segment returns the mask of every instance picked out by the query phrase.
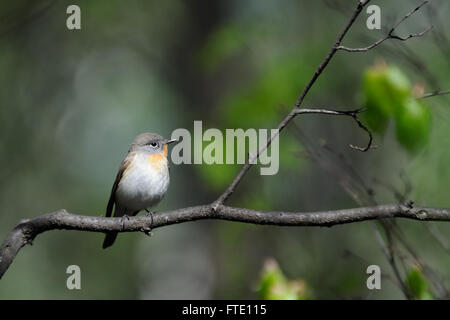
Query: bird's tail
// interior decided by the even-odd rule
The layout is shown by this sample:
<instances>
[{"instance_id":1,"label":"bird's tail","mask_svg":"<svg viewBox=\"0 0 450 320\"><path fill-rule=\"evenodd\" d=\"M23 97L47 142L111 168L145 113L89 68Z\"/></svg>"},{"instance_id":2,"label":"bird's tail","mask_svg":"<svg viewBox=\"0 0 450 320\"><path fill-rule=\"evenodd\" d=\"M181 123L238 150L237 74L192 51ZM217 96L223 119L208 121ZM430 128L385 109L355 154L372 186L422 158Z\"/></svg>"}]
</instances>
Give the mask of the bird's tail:
<instances>
[{"instance_id":1,"label":"bird's tail","mask_svg":"<svg viewBox=\"0 0 450 320\"><path fill-rule=\"evenodd\" d=\"M106 235L103 243L102 248L105 249L113 245L117 237L118 233L118 232L113 231L111 232L106 233Z\"/></svg>"},{"instance_id":2,"label":"bird's tail","mask_svg":"<svg viewBox=\"0 0 450 320\"><path fill-rule=\"evenodd\" d=\"M103 243L103 249L110 247L115 241L117 237L118 233L119 232L113 231L107 232ZM126 209L116 205L115 208L114 215L112 216L116 217L120 217L125 215L126 213Z\"/></svg>"},{"instance_id":3,"label":"bird's tail","mask_svg":"<svg viewBox=\"0 0 450 320\"><path fill-rule=\"evenodd\" d=\"M105 249L111 246L115 241L117 237L118 233L119 232L108 232L105 237L102 248Z\"/></svg>"}]
</instances>

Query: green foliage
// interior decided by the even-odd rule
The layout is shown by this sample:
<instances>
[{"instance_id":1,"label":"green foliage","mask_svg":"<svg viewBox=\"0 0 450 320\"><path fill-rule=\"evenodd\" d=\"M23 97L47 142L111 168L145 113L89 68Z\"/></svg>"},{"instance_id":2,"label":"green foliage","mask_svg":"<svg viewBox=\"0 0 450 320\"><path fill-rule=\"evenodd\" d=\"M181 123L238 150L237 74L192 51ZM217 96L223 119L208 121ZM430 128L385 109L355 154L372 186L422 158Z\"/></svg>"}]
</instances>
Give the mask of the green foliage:
<instances>
[{"instance_id":1,"label":"green foliage","mask_svg":"<svg viewBox=\"0 0 450 320\"><path fill-rule=\"evenodd\" d=\"M206 46L200 51L198 60L207 71L212 71L216 68L227 58L239 51L245 43L244 35L236 25L225 25L214 32L208 40Z\"/></svg>"},{"instance_id":2,"label":"green foliage","mask_svg":"<svg viewBox=\"0 0 450 320\"><path fill-rule=\"evenodd\" d=\"M224 136L222 143L222 148L219 152L219 157L222 161L222 164L215 163L211 164L204 163L198 167L200 176L207 182L209 187L214 190L220 190L226 187L230 183L232 178L237 174L239 170L241 165L237 163L238 152L237 147L237 141L235 140L232 147L227 145L226 141L225 130L223 130ZM202 153L205 154L205 148L209 148L207 147L215 141L202 141ZM234 154L234 159L233 164L226 164L226 156L232 153ZM246 150L248 150L248 141L246 141Z\"/></svg>"},{"instance_id":3,"label":"green foliage","mask_svg":"<svg viewBox=\"0 0 450 320\"><path fill-rule=\"evenodd\" d=\"M305 78L305 74L309 68L303 65L296 55L282 57L271 63L263 70L255 82L237 92L224 101L220 108L224 113L223 115L226 123L241 127L261 127L262 124L272 124L274 120L279 118L282 113L280 109L280 105L285 105L292 106L296 100Z\"/></svg>"},{"instance_id":4,"label":"green foliage","mask_svg":"<svg viewBox=\"0 0 450 320\"><path fill-rule=\"evenodd\" d=\"M300 279L294 280L287 280L275 260L270 259L265 262L262 273L259 290L258 291L261 298L267 300L304 300L308 298L307 292L308 290L305 281Z\"/></svg>"},{"instance_id":5,"label":"green foliage","mask_svg":"<svg viewBox=\"0 0 450 320\"><path fill-rule=\"evenodd\" d=\"M396 119L396 132L398 141L410 151L417 151L428 142L431 126L431 114L427 106L414 98L410 98L405 101L401 110L401 114L398 115Z\"/></svg>"},{"instance_id":6,"label":"green foliage","mask_svg":"<svg viewBox=\"0 0 450 320\"><path fill-rule=\"evenodd\" d=\"M300 89L305 81L305 77L309 74L310 66L303 65L297 54L285 55L267 63L261 71L256 81L242 87L228 95L218 106L222 113L217 117L221 121L215 125L225 133L225 128L241 128L245 130L249 128L257 128L268 129L272 128L276 122L295 102ZM240 165L220 164L204 164L198 167L200 176L215 190L221 190L229 184L234 175L238 172ZM299 170L299 160L297 155L300 151L300 146L295 139L286 136L279 140L280 168L288 168L292 170ZM237 149L227 150L224 140L223 155L224 161L227 153L233 151L236 158ZM230 29L218 31L221 33L232 32ZM203 145L203 149L210 143L206 141ZM211 53L212 47L205 51ZM245 152L249 151L247 142ZM226 37L233 38L232 34ZM213 43L206 46L213 46ZM213 36L211 41L215 41Z\"/></svg>"},{"instance_id":7,"label":"green foliage","mask_svg":"<svg viewBox=\"0 0 450 320\"><path fill-rule=\"evenodd\" d=\"M399 143L409 151L413 152L417 151L425 145L428 140L431 127L431 115L428 108L424 103L419 101L413 96L410 82L404 73L397 66L389 66L383 63L370 68L366 70L363 76L363 87L366 109L365 118L370 129L380 134L384 134L391 118L396 122L396 133Z\"/></svg>"},{"instance_id":8,"label":"green foliage","mask_svg":"<svg viewBox=\"0 0 450 320\"><path fill-rule=\"evenodd\" d=\"M419 268L412 268L409 273L406 280L406 286L410 291L414 299L421 300L428 300L433 299L433 297L429 290L429 285L427 280L424 276Z\"/></svg>"},{"instance_id":9,"label":"green foliage","mask_svg":"<svg viewBox=\"0 0 450 320\"><path fill-rule=\"evenodd\" d=\"M238 173L239 169L239 165L215 164L202 164L199 168L198 173L199 171L200 176L208 185L212 190L222 190L223 188L231 183L233 177Z\"/></svg>"}]
</instances>

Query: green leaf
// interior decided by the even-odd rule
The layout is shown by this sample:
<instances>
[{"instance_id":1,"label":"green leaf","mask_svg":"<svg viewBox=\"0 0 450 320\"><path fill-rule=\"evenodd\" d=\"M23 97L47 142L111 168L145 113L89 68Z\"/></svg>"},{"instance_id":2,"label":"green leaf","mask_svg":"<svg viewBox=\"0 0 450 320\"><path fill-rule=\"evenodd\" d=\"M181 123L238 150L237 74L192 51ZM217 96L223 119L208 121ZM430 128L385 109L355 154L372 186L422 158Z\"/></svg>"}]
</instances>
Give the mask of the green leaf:
<instances>
[{"instance_id":1,"label":"green leaf","mask_svg":"<svg viewBox=\"0 0 450 320\"><path fill-rule=\"evenodd\" d=\"M394 66L389 66L386 70L386 78L387 82L390 86L393 94L392 98L400 102L411 95L411 86L410 82L406 76L398 67Z\"/></svg>"},{"instance_id":2,"label":"green leaf","mask_svg":"<svg viewBox=\"0 0 450 320\"><path fill-rule=\"evenodd\" d=\"M428 107L424 105L416 99L410 98L405 102L401 111L396 115L396 132L398 141L409 151L413 152L417 151L425 145L428 141L431 127L431 114Z\"/></svg>"},{"instance_id":3,"label":"green leaf","mask_svg":"<svg viewBox=\"0 0 450 320\"><path fill-rule=\"evenodd\" d=\"M381 134L385 132L390 117L403 108L403 103L411 94L411 86L406 76L396 66L388 66L384 64L380 64L366 70L363 77L363 87L365 98L365 102L367 111L365 115L368 126L374 131Z\"/></svg>"},{"instance_id":4,"label":"green leaf","mask_svg":"<svg viewBox=\"0 0 450 320\"><path fill-rule=\"evenodd\" d=\"M307 298L307 287L305 281L300 279L288 281L282 272L277 263L274 259L269 259L264 264L264 265L260 282L259 294L262 299L269 300L302 300Z\"/></svg>"},{"instance_id":5,"label":"green leaf","mask_svg":"<svg viewBox=\"0 0 450 320\"><path fill-rule=\"evenodd\" d=\"M370 68L366 70L363 76L363 88L366 108L365 119L369 128L377 133L384 134L391 118L396 121L396 135L398 140L401 145L411 152L416 152L425 145L429 137L431 126L431 115L428 107L418 100L413 96L410 82L404 73L396 66L389 66L383 63Z\"/></svg>"},{"instance_id":6,"label":"green leaf","mask_svg":"<svg viewBox=\"0 0 450 320\"><path fill-rule=\"evenodd\" d=\"M433 297L429 290L429 285L427 279L423 275L419 268L412 268L409 273L406 280L406 285L412 294L414 299L422 300L426 300L433 299Z\"/></svg>"}]
</instances>

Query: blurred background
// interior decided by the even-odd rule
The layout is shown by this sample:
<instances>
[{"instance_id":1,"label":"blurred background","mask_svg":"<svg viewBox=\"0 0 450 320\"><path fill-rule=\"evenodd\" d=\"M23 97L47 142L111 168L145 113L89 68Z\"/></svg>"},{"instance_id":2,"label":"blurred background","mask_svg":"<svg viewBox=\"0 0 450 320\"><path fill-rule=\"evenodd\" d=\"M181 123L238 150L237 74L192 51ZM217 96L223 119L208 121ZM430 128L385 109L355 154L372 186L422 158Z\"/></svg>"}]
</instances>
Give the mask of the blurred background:
<instances>
[{"instance_id":1,"label":"blurred background","mask_svg":"<svg viewBox=\"0 0 450 320\"><path fill-rule=\"evenodd\" d=\"M0 203L0 239L21 220L64 208L72 213L103 216L118 167L135 135L149 130L168 137L175 128L193 129L193 120L203 120L203 128L275 128L294 103L353 12L357 0L203 1L0 1ZM155 229L151 238L139 233L121 234L113 247L102 251L103 234L72 231L52 231L39 235L32 246L24 247L0 282L0 299L244 299L269 298L262 288L268 272L278 268L278 276L297 283L298 298L321 299L404 299L376 233L374 221L324 228L259 226L225 221L198 221ZM348 208L365 204L357 199L369 195L379 204L412 199L418 205L450 207L450 96L439 96L421 100L421 107L429 111L431 121L417 123L427 138L416 148L413 128L404 135L392 119L375 139L376 148L364 153L349 148L349 144L364 146L368 137L351 119L311 115L299 117L280 136L280 172L273 176L260 176L258 168L252 168L227 204L257 209L309 211ZM389 40L367 53L338 52L310 92L302 106L345 110L362 107L370 95L370 71L394 67L416 92L431 92L438 89L450 89L449 2L436 0L399 26L398 33L404 35L423 30L432 24L435 28L423 37L403 41ZM433 297L431 278L450 288L450 224L397 220L398 227L423 264L418 267L402 244L395 247L403 279L410 279L412 269L419 279L424 266L434 274L422 282ZM156 212L207 203L215 200L232 180L240 165L171 165L171 187ZM363 12L342 44L352 47L366 46L383 36L383 30L366 29L367 14ZM381 7L382 26L388 28L421 2L412 0L394 1L371 1ZM66 8L72 3L81 6L81 30L66 29ZM66 267L73 264L81 266L81 290L66 289ZM372 264L381 266L382 290L368 290L366 268Z\"/></svg>"}]
</instances>

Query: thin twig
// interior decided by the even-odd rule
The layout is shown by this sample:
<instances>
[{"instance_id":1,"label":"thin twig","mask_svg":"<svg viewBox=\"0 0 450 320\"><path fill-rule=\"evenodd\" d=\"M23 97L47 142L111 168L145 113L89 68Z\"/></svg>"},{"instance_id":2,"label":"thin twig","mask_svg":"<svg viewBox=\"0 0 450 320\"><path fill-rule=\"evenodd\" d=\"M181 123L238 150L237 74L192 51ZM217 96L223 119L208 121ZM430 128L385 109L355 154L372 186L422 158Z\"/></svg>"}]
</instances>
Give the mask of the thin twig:
<instances>
[{"instance_id":1,"label":"thin twig","mask_svg":"<svg viewBox=\"0 0 450 320\"><path fill-rule=\"evenodd\" d=\"M214 203L214 207L223 204L235 190L242 179L251 167L251 164L259 157L261 153L265 151L271 143L295 116L298 114L297 111L300 107L309 91L315 82L338 50L338 48L351 26L352 26L364 7L371 1L369 0L360 0L350 19L347 24L339 35L335 43L332 47L327 55L318 67L310 80L304 88L290 113L281 121L277 127L278 130L276 134L272 135L264 145L258 150L257 154L251 156L234 179L229 186L219 197Z\"/></svg>"},{"instance_id":2,"label":"thin twig","mask_svg":"<svg viewBox=\"0 0 450 320\"><path fill-rule=\"evenodd\" d=\"M366 52L376 47L385 41L389 39L393 39L403 41L405 41L411 38L420 37L422 36L433 28L432 26L422 31L417 33L413 33L406 36L395 35L394 32L398 26L430 1L424 1L418 6L409 12L390 29L386 36L376 41L370 45L366 47L358 48L352 48L340 45L336 49L351 52Z\"/></svg>"},{"instance_id":3,"label":"thin twig","mask_svg":"<svg viewBox=\"0 0 450 320\"><path fill-rule=\"evenodd\" d=\"M364 152L368 151L371 148L373 148L372 144L373 138L371 131L359 120L358 114L364 111L362 108L353 110L347 110L341 111L337 110L319 109L310 109L302 108L300 109L296 109L295 112L297 114L318 114L331 115L346 116L350 116L358 125L362 129L367 132L369 139L367 144L365 147L361 147L355 146L351 144L349 146L353 149L358 150Z\"/></svg>"},{"instance_id":4,"label":"thin twig","mask_svg":"<svg viewBox=\"0 0 450 320\"><path fill-rule=\"evenodd\" d=\"M440 245L447 253L450 253L450 246L449 242L445 237L439 230L436 226L431 223L425 223L424 225L430 233L432 236Z\"/></svg>"},{"instance_id":5,"label":"thin twig","mask_svg":"<svg viewBox=\"0 0 450 320\"><path fill-rule=\"evenodd\" d=\"M436 91L424 94L417 99L423 99L436 96L450 94L450 90L444 90L440 91Z\"/></svg>"},{"instance_id":6,"label":"thin twig","mask_svg":"<svg viewBox=\"0 0 450 320\"><path fill-rule=\"evenodd\" d=\"M395 259L393 240L389 231L389 229L385 229L388 242L389 245L386 244L378 229L374 228L375 237L378 243L386 257L394 273L394 275L397 280L399 287L408 299L412 298L410 292L404 283L396 262Z\"/></svg>"}]
</instances>

